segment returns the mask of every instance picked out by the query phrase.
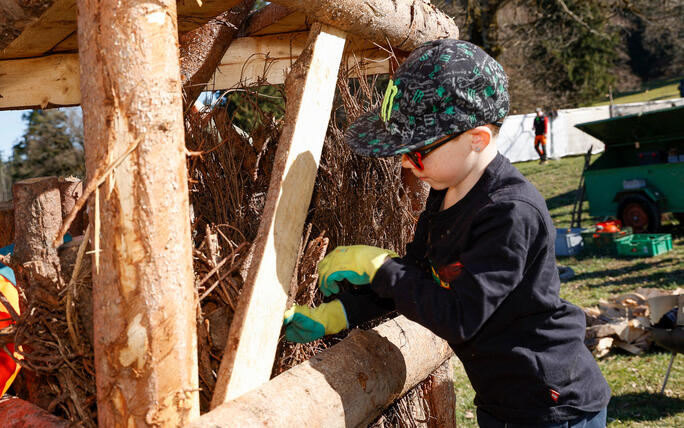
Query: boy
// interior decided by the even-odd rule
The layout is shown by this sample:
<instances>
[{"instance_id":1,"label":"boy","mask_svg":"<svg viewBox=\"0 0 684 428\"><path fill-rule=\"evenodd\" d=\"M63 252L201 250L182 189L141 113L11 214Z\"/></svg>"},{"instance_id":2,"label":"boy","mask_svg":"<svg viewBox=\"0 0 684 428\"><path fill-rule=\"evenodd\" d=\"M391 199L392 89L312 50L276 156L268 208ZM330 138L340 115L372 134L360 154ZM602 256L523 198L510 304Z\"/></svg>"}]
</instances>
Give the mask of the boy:
<instances>
[{"instance_id":1,"label":"boy","mask_svg":"<svg viewBox=\"0 0 684 428\"><path fill-rule=\"evenodd\" d=\"M414 238L402 258L387 250L361 245L335 248L319 265L319 287L326 297L339 292L338 281L347 280L371 292L367 294L340 293L334 301L312 308L295 305L285 315L287 340L305 342L355 326L392 308L447 340L463 364L475 390L478 422L483 427L604 427L610 390L591 354L584 345L585 317L580 309L560 299L554 248L555 230L541 194L497 151L495 141L496 133L509 108L506 76L501 66L478 47L466 42L446 39L427 43L412 52L390 81L381 110L360 117L345 134L346 142L358 153L370 156L391 156L402 153L402 165L431 186L424 213L420 216Z\"/></svg>"}]
</instances>

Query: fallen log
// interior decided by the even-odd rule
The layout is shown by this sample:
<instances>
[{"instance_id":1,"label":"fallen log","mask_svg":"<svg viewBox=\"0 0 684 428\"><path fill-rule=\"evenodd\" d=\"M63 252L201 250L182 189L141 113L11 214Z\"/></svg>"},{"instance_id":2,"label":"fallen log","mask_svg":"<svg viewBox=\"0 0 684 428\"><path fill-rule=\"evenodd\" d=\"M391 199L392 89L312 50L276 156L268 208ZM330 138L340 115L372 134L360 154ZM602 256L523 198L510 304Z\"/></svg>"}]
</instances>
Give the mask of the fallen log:
<instances>
[{"instance_id":1,"label":"fallen log","mask_svg":"<svg viewBox=\"0 0 684 428\"><path fill-rule=\"evenodd\" d=\"M65 428L70 425L68 421L57 417L49 413L41 408L21 399L7 395L0 398L0 419L4 428L38 427L41 428Z\"/></svg>"},{"instance_id":2,"label":"fallen log","mask_svg":"<svg viewBox=\"0 0 684 428\"><path fill-rule=\"evenodd\" d=\"M181 83L183 87L184 111L195 102L214 73L230 44L247 17L256 0L246 0L233 8L212 19L202 26L181 36L180 41L180 53Z\"/></svg>"},{"instance_id":3,"label":"fallen log","mask_svg":"<svg viewBox=\"0 0 684 428\"><path fill-rule=\"evenodd\" d=\"M303 363L281 374L270 381L232 401L220 405L186 426L193 428L208 427L261 427L294 426L319 427L342 426L351 427L366 426L382 413L388 405L411 389L446 361L453 354L448 344L423 327L401 316L368 331L354 330L346 339Z\"/></svg>"},{"instance_id":4,"label":"fallen log","mask_svg":"<svg viewBox=\"0 0 684 428\"><path fill-rule=\"evenodd\" d=\"M459 38L458 28L452 19L425 0L325 0L318 1L296 0L276 0L277 4L302 12L321 22L345 31L371 40L381 46L385 46L389 43L393 48L409 51L428 41L443 38Z\"/></svg>"}]
</instances>

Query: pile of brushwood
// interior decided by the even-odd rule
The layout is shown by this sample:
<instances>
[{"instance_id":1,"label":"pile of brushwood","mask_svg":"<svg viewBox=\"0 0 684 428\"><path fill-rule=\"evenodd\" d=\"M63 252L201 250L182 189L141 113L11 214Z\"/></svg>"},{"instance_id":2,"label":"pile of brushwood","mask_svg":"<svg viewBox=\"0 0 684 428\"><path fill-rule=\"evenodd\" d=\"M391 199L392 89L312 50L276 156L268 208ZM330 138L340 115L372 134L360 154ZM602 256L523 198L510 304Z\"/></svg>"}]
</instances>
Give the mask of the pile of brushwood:
<instances>
[{"instance_id":1,"label":"pile of brushwood","mask_svg":"<svg viewBox=\"0 0 684 428\"><path fill-rule=\"evenodd\" d=\"M255 238L268 188L273 161L281 129L284 102L277 88L271 87L266 95L260 87L243 87L220 95L212 107L200 112L192 110L186 114L186 129L195 280L198 298L197 316L201 411L208 411L230 325L250 262L251 243ZM357 117L382 102L374 79L349 79L344 71L340 76L335 104L330 122L291 290L290 301L311 305L321 304L322 298L316 287L316 266L330 247L360 243L392 249L401 254L411 236L417 213L412 210L406 190L402 187L400 163L395 159L372 159L360 157L351 152L343 142L343 130ZM16 325L0 332L0 343L14 341L31 350L20 363L28 369L21 372L24 377L38 376L41 387L39 391L27 391L23 385L35 383L35 379L18 379L11 392L40 405L55 414L83 426L97 426L97 418L93 346L90 256L84 254L90 247L86 239L76 241L63 251L61 280L44 284L43 291L23 301L26 309ZM420 385L388 409L374 426L414 426L419 414L426 415L425 400L419 400L430 390L429 382ZM302 362L342 339L346 332L307 344L280 343L273 371L275 375Z\"/></svg>"}]
</instances>

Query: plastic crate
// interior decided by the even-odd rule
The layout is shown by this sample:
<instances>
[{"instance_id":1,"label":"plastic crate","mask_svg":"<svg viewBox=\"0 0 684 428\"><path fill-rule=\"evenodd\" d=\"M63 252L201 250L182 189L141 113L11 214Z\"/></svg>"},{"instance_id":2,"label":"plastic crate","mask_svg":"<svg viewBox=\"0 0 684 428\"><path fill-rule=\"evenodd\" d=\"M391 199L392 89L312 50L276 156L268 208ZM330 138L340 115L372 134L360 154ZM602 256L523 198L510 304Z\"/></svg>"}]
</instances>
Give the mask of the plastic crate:
<instances>
[{"instance_id":1,"label":"plastic crate","mask_svg":"<svg viewBox=\"0 0 684 428\"><path fill-rule=\"evenodd\" d=\"M597 255L617 255L617 240L623 238L627 237L632 235L632 227L626 227L617 232L606 232L602 233L594 230L585 230L581 232L585 252Z\"/></svg>"},{"instance_id":2,"label":"plastic crate","mask_svg":"<svg viewBox=\"0 0 684 428\"><path fill-rule=\"evenodd\" d=\"M670 234L636 234L618 239L616 243L618 255L630 257L650 257L662 254L672 250L672 238Z\"/></svg>"},{"instance_id":3,"label":"plastic crate","mask_svg":"<svg viewBox=\"0 0 684 428\"><path fill-rule=\"evenodd\" d=\"M583 229L579 228L569 228L561 229L556 229L555 251L555 255L559 257L564 257L576 255L582 251L583 243L581 233Z\"/></svg>"}]
</instances>

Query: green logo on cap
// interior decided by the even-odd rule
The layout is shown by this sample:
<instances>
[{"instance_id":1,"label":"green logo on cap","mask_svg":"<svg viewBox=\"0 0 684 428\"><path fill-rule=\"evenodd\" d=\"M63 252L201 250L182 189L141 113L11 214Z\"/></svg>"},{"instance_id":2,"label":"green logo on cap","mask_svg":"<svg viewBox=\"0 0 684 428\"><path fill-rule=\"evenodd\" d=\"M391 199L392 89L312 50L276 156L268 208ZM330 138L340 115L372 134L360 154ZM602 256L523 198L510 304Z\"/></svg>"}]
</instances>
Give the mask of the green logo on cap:
<instances>
[{"instance_id":1,"label":"green logo on cap","mask_svg":"<svg viewBox=\"0 0 684 428\"><path fill-rule=\"evenodd\" d=\"M383 100L381 110L381 116L384 122L386 122L390 119L393 108L392 109L395 96L397 95L398 89L394 84L393 80L390 78ZM398 110L398 107L393 110Z\"/></svg>"}]
</instances>

